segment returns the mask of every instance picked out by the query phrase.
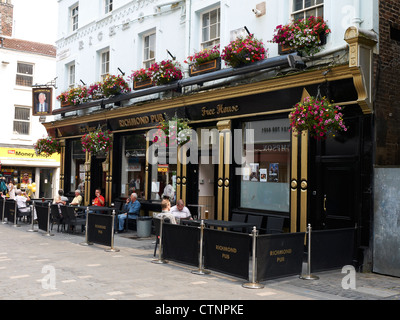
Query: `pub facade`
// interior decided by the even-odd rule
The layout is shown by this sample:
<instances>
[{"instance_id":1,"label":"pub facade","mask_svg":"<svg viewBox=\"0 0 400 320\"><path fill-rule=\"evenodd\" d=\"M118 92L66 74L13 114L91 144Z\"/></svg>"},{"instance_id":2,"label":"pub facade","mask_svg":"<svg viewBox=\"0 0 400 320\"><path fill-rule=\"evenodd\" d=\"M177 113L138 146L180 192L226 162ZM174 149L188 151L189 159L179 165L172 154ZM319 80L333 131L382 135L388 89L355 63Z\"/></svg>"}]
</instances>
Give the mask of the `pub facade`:
<instances>
[{"instance_id":1,"label":"pub facade","mask_svg":"<svg viewBox=\"0 0 400 320\"><path fill-rule=\"evenodd\" d=\"M230 220L233 215L261 217L261 230L265 229L268 216L283 218L283 232L305 232L308 224L317 230L357 227L356 260L359 265L364 265L364 250L370 243L373 126L372 80L373 76L373 57L378 39L371 30L375 24L372 14L358 3L358 7L348 0L348 5L355 10L345 24L341 18L341 9L332 9L331 1L316 1L311 5L303 1L269 1L267 7L265 2L251 1L238 5L224 1L177 1L164 4L160 1L125 1L125 5L111 7L104 15L91 20L91 13L84 3L64 0L60 2L60 30L71 27L71 21L79 22L76 28L58 41L58 77L67 86L100 78L104 72L126 72L146 66L148 60L165 59L168 54L181 61L207 43L219 44L221 49L238 35L245 35L249 29L264 42L269 51L267 59L236 69L223 64L221 69L190 77L187 68L183 79L164 85L141 89L107 98L59 108L54 111L55 120L44 124L48 133L62 141L60 185L67 193L82 187L86 206L90 204L96 188L101 188L108 205L127 198L132 190L138 194L144 216L159 210L165 187L172 184L175 199L183 199L194 215L203 215L207 209L209 219ZM306 131L299 134L290 131L289 114L294 105L308 96L324 96L343 108L344 117L348 130L326 140L313 140ZM275 26L286 23L289 19L324 14L332 30L322 51L314 56L301 56L296 52L280 54L276 44L270 43ZM186 119L196 136L187 147L161 149L153 148L152 131L164 120L175 118ZM100 155L82 151L81 136L100 128L112 132L112 150ZM66 11L77 14L77 20L67 19ZM253 141L247 139L247 128L253 131ZM254 151L250 162L246 158L248 149ZM157 163L152 162L152 151L159 158ZM184 40L174 45L174 38Z\"/></svg>"}]
</instances>

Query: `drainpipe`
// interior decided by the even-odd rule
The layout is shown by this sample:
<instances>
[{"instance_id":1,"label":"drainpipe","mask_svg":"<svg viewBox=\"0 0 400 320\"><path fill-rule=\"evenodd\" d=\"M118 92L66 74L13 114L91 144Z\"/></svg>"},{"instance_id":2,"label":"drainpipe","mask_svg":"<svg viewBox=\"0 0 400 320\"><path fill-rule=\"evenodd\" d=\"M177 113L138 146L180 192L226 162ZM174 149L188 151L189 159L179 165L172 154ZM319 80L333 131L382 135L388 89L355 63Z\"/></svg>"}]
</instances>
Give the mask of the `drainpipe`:
<instances>
[{"instance_id":1,"label":"drainpipe","mask_svg":"<svg viewBox=\"0 0 400 320\"><path fill-rule=\"evenodd\" d=\"M361 0L354 0L354 13L355 15L352 22L354 23L352 24L358 28L360 28L363 21L361 17L361 9L362 3L361 5Z\"/></svg>"}]
</instances>

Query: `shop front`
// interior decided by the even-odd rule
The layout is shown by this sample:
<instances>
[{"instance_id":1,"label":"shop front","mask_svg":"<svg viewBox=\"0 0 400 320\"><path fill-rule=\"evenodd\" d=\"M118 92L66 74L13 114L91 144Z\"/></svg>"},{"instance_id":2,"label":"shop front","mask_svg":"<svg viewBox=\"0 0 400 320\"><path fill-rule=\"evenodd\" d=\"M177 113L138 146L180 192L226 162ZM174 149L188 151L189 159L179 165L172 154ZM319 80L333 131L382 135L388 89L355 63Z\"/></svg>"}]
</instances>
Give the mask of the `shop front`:
<instances>
[{"instance_id":1,"label":"shop front","mask_svg":"<svg viewBox=\"0 0 400 320\"><path fill-rule=\"evenodd\" d=\"M32 198L40 198L52 199L58 187L57 178L57 174L60 164L60 155L56 154L51 156L37 155L33 149L8 147L0 147L0 153L1 173L8 184L12 183L16 189L19 189L26 192Z\"/></svg>"}]
</instances>

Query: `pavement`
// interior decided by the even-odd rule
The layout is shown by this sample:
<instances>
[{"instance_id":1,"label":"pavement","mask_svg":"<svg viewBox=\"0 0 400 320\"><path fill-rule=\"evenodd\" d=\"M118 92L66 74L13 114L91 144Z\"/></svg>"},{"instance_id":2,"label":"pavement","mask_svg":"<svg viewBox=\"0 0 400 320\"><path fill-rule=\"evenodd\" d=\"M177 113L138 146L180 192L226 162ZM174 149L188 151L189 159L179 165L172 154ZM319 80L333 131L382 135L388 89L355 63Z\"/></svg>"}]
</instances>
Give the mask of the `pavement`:
<instances>
[{"instance_id":1,"label":"pavement","mask_svg":"<svg viewBox=\"0 0 400 320\"><path fill-rule=\"evenodd\" d=\"M400 278L370 273L356 273L356 289L343 289L342 281L346 275L339 270L317 273L319 280L303 280L296 276L263 282L264 289L248 289L241 286L247 281L212 271L209 275L192 274L193 267L169 261L165 264L154 263L154 236L147 238L138 238L133 231L115 235L114 247L117 251L107 251L108 247L95 244L89 246L85 245L85 236L81 233L58 233L55 226L51 237L42 231L30 232L31 226L24 224L20 227L0 223L0 300L122 300L153 301L152 310L166 314L173 309L165 309L167 305L161 301L165 301L170 304L179 301L217 301L227 303L246 301L254 303L271 300L400 300Z\"/></svg>"}]
</instances>

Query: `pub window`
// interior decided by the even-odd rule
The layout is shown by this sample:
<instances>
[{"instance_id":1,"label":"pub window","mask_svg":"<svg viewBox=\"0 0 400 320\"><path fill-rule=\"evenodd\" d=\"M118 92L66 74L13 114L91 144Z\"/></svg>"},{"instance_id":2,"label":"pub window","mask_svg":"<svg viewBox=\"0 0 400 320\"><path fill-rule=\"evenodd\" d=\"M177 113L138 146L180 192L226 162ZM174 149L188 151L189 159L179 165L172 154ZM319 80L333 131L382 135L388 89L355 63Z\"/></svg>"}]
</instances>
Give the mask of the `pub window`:
<instances>
[{"instance_id":1,"label":"pub window","mask_svg":"<svg viewBox=\"0 0 400 320\"><path fill-rule=\"evenodd\" d=\"M101 80L104 80L109 73L110 67L110 52L111 51L107 50L100 53L100 58L101 64L100 68L101 72Z\"/></svg>"},{"instance_id":2,"label":"pub window","mask_svg":"<svg viewBox=\"0 0 400 320\"><path fill-rule=\"evenodd\" d=\"M105 8L105 14L110 13L113 9L113 0L104 0Z\"/></svg>"},{"instance_id":3,"label":"pub window","mask_svg":"<svg viewBox=\"0 0 400 320\"><path fill-rule=\"evenodd\" d=\"M76 31L78 28L79 9L79 5L77 3L75 6L71 7L70 12L70 17L71 29L72 31Z\"/></svg>"},{"instance_id":4,"label":"pub window","mask_svg":"<svg viewBox=\"0 0 400 320\"><path fill-rule=\"evenodd\" d=\"M220 8L218 8L205 13L201 16L202 26L202 41L201 43L202 49L211 48L219 44L220 42Z\"/></svg>"},{"instance_id":5,"label":"pub window","mask_svg":"<svg viewBox=\"0 0 400 320\"><path fill-rule=\"evenodd\" d=\"M290 168L290 128L288 119L279 119L275 120L270 120L250 122L244 122L243 127L244 135L246 135L246 129L254 130L254 156L252 160L247 154L246 164L242 170L240 200L240 207L249 209L264 210L286 213L289 213L289 190ZM244 136L243 141L243 150L251 150L246 143L246 137Z\"/></svg>"},{"instance_id":6,"label":"pub window","mask_svg":"<svg viewBox=\"0 0 400 320\"><path fill-rule=\"evenodd\" d=\"M33 83L33 64L23 63L18 62L17 65L16 84L17 85L22 86L26 86L31 87Z\"/></svg>"},{"instance_id":7,"label":"pub window","mask_svg":"<svg viewBox=\"0 0 400 320\"><path fill-rule=\"evenodd\" d=\"M145 194L145 179L146 157L146 139L144 134L138 133L120 137L121 151L121 192L120 197L128 197L133 192L137 193L139 198L144 198Z\"/></svg>"},{"instance_id":8,"label":"pub window","mask_svg":"<svg viewBox=\"0 0 400 320\"><path fill-rule=\"evenodd\" d=\"M84 194L85 168L85 153L82 149L82 144L80 139L71 140L71 149L70 156L71 170L71 174L70 181L66 180L65 184L69 184L69 188L66 189L72 192L78 189L82 192L81 193L82 197Z\"/></svg>"},{"instance_id":9,"label":"pub window","mask_svg":"<svg viewBox=\"0 0 400 320\"><path fill-rule=\"evenodd\" d=\"M30 133L30 113L31 109L30 108L22 107L15 107L13 130L14 134L25 135L29 135Z\"/></svg>"},{"instance_id":10,"label":"pub window","mask_svg":"<svg viewBox=\"0 0 400 320\"><path fill-rule=\"evenodd\" d=\"M154 32L155 33L148 34L143 36L143 67L146 69L150 67L155 61L156 33Z\"/></svg>"},{"instance_id":11,"label":"pub window","mask_svg":"<svg viewBox=\"0 0 400 320\"><path fill-rule=\"evenodd\" d=\"M322 0L293 0L292 16L294 20L302 19L312 17L310 16L319 17L323 17L324 1Z\"/></svg>"}]
</instances>

